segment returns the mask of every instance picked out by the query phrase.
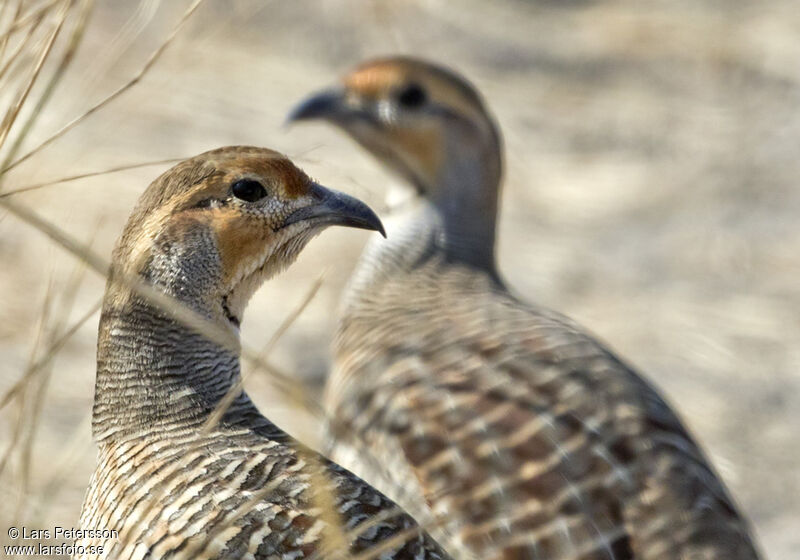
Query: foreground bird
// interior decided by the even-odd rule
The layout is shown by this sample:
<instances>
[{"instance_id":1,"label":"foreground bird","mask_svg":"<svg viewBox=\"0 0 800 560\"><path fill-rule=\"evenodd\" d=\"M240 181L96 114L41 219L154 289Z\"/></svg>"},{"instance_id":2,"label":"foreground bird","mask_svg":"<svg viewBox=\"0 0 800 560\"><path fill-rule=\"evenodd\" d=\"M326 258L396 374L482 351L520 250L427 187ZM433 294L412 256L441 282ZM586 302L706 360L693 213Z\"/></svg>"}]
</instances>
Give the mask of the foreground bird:
<instances>
[{"instance_id":1,"label":"foreground bird","mask_svg":"<svg viewBox=\"0 0 800 560\"><path fill-rule=\"evenodd\" d=\"M485 559L755 559L757 555L746 523L707 460L674 413L650 385L581 328L560 315L519 300L505 286L495 266L495 235L501 172L501 136L479 94L465 79L442 67L406 57L368 61L346 76L340 86L311 96L295 108L289 120L324 119L343 130L416 189L416 203L389 223L389 241L369 247L353 280L335 340L335 365L326 393L335 458L393 496L418 518L433 516L441 522L441 533L432 533L450 552Z\"/></svg>"},{"instance_id":2,"label":"foreground bird","mask_svg":"<svg viewBox=\"0 0 800 560\"><path fill-rule=\"evenodd\" d=\"M434 559L447 557L410 517L373 488L349 472L306 449L261 415L245 393L239 390L227 410L221 404L239 379L238 328L247 300L262 282L289 265L313 235L333 224L383 231L380 221L368 207L356 199L318 185L280 154L263 148L231 147L208 152L176 165L148 187L134 211L115 250L100 322L93 430L100 457L82 509L81 527L90 532L77 541L77 557L140 558L239 558L262 559L349 558L359 552L363 558ZM166 306L157 296L165 294L171 298ZM344 534L332 527L340 521ZM106 539L108 529L119 533Z\"/></svg>"}]
</instances>

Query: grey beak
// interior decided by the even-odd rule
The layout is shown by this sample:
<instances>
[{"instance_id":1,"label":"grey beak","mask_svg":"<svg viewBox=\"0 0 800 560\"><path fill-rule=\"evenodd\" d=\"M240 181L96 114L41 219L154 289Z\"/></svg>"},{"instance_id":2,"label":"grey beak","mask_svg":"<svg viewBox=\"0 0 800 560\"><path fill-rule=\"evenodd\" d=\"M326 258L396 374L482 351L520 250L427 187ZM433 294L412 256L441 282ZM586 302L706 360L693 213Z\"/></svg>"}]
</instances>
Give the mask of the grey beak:
<instances>
[{"instance_id":1,"label":"grey beak","mask_svg":"<svg viewBox=\"0 0 800 560\"><path fill-rule=\"evenodd\" d=\"M311 192L314 202L293 212L284 223L284 227L294 223L310 220L320 224L331 225L336 225L376 231L386 238L384 227L379 218L369 206L357 199L344 193L329 189L318 184L314 183L311 188Z\"/></svg>"},{"instance_id":2,"label":"grey beak","mask_svg":"<svg viewBox=\"0 0 800 560\"><path fill-rule=\"evenodd\" d=\"M333 118L342 111L343 93L340 89L328 89L313 94L296 105L290 112L287 118L287 124L303 120L326 119Z\"/></svg>"}]
</instances>

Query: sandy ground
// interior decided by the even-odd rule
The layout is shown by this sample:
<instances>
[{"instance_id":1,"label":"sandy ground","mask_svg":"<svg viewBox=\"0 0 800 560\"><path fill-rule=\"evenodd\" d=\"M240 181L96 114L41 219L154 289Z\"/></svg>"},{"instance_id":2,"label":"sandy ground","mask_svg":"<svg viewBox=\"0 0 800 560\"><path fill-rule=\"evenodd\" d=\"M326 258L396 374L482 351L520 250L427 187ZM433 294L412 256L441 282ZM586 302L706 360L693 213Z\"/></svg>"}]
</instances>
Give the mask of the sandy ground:
<instances>
[{"instance_id":1,"label":"sandy ground","mask_svg":"<svg viewBox=\"0 0 800 560\"><path fill-rule=\"evenodd\" d=\"M752 522L768 559L789 560L800 554L800 283L800 71L800 13L792 0L752 3L735 0L606 1L461 1L362 1L332 0L283 2L206 0L142 82L6 177L2 188L12 188L118 165L187 156L225 144L262 144L288 153L322 183L354 193L381 209L388 188L398 183L349 141L326 126L281 127L287 109L307 92L329 83L351 65L370 55L404 52L443 60L471 77L495 112L505 137L507 167L500 239L500 266L511 284L525 297L573 316L608 342L660 387L701 441ZM0 476L0 528L74 526L95 457L88 426L94 374L95 315L69 340L37 383L49 379L37 423L22 438L32 444L28 470L18 446ZM87 271L70 306L68 289L78 262L29 226L0 211L0 396L20 377L34 351L47 293L52 310L40 337L39 354L62 314L78 320L102 295L103 279ZM281 341L269 359L319 391L325 377L328 347L339 296L368 233L339 229L313 242L292 269L259 291L243 323L244 341L261 348L324 271L322 290ZM99 2L78 56L27 145L31 147L133 76L173 27L186 5L181 2L118 2ZM106 258L139 192L166 166L162 165L54 186L16 197ZM271 419L313 443L317 422L286 405L262 373L248 379L249 389ZM30 416L37 407L29 394L22 409L18 399L0 411L0 453L8 449L21 411ZM23 472L30 473L29 490L21 496Z\"/></svg>"}]
</instances>

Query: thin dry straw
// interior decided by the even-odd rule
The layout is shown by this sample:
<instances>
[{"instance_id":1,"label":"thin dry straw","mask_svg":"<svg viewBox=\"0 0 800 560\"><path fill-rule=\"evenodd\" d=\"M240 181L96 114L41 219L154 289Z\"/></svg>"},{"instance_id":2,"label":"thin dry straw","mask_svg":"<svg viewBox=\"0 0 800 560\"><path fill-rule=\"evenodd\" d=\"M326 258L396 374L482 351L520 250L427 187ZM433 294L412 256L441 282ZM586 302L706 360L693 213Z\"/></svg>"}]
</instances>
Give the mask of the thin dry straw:
<instances>
[{"instance_id":1,"label":"thin dry straw","mask_svg":"<svg viewBox=\"0 0 800 560\"><path fill-rule=\"evenodd\" d=\"M341 517L335 502L334 489L324 468L320 456L304 447L296 446L296 450L298 457L309 465L309 483L311 491L311 503L321 511L320 518L327 524L327 529L322 532L319 550L322 555L335 558L337 550L343 556L348 556L349 543L346 537Z\"/></svg>"},{"instance_id":2,"label":"thin dry straw","mask_svg":"<svg viewBox=\"0 0 800 560\"><path fill-rule=\"evenodd\" d=\"M26 35L21 41L19 41L14 50L9 56L5 63L0 70L0 79L2 79L24 51L34 37L36 31L45 18L43 16L36 19ZM7 36L3 43L3 50L5 48L8 37Z\"/></svg>"},{"instance_id":3,"label":"thin dry straw","mask_svg":"<svg viewBox=\"0 0 800 560\"><path fill-rule=\"evenodd\" d=\"M5 50L7 46L10 35L4 34L2 38L0 38L0 60L2 60L5 55ZM4 1L0 7L0 22L4 21L5 16L7 8L11 5L11 1ZM17 7L17 11L12 21L14 21L18 18L20 6L18 1Z\"/></svg>"},{"instance_id":4,"label":"thin dry straw","mask_svg":"<svg viewBox=\"0 0 800 560\"><path fill-rule=\"evenodd\" d=\"M12 434L12 440L0 459L0 475L4 472L20 440L24 430L26 417L25 412L28 393L27 392L28 384L23 384L21 388L19 401L19 415ZM40 344L43 338L52 301L52 276L48 283L39 318L37 329L37 333L30 351L29 360L29 364L34 364Z\"/></svg>"},{"instance_id":5,"label":"thin dry straw","mask_svg":"<svg viewBox=\"0 0 800 560\"><path fill-rule=\"evenodd\" d=\"M70 4L64 3L55 27L51 33L42 49L25 86L14 104L6 114L0 126L0 147L3 146L14 123L33 86L37 79L47 57L50 53L57 37L67 17L67 11Z\"/></svg>"},{"instance_id":6,"label":"thin dry straw","mask_svg":"<svg viewBox=\"0 0 800 560\"><path fill-rule=\"evenodd\" d=\"M35 9L23 16L19 17L19 13L22 6L22 0L19 1L18 10L13 23L11 25L0 37L0 41L8 41L11 35L25 26L32 21L45 16L49 10L61 0L52 0Z\"/></svg>"},{"instance_id":7,"label":"thin dry straw","mask_svg":"<svg viewBox=\"0 0 800 560\"><path fill-rule=\"evenodd\" d=\"M44 91L39 97L33 110L19 132L15 141L9 150L0 167L4 167L15 157L28 134L55 91L57 86L68 69L83 38L90 13L95 0L82 0L81 7L67 45L57 66L46 86ZM69 7L73 6L75 2L70 2Z\"/></svg>"},{"instance_id":8,"label":"thin dry straw","mask_svg":"<svg viewBox=\"0 0 800 560\"><path fill-rule=\"evenodd\" d=\"M104 42L103 49L99 52L93 52L92 64L88 67L82 68L81 76L76 85L78 89L72 90L72 99L67 101L75 101L89 98L89 96L98 86L120 63L124 54L133 46L136 40L146 28L158 12L162 0L139 0L133 13L109 41Z\"/></svg>"},{"instance_id":9,"label":"thin dry straw","mask_svg":"<svg viewBox=\"0 0 800 560\"><path fill-rule=\"evenodd\" d=\"M72 129L82 121L113 101L140 81L158 60L166 49L170 45L189 18L205 0L194 0L167 38L149 57L141 69L132 79L78 117L74 119L23 156L1 169L0 174L6 173L34 155Z\"/></svg>"},{"instance_id":10,"label":"thin dry straw","mask_svg":"<svg viewBox=\"0 0 800 560\"><path fill-rule=\"evenodd\" d=\"M102 302L97 300L84 314L59 336L51 342L49 346L36 361L29 365L19 380L8 390L0 401L0 410L6 406L11 400L19 394L29 378L39 370L47 366L58 353L74 335L100 308Z\"/></svg>"},{"instance_id":11,"label":"thin dry straw","mask_svg":"<svg viewBox=\"0 0 800 560\"><path fill-rule=\"evenodd\" d=\"M91 411L87 411L80 422L76 425L69 437L63 438L66 443L61 446L57 456L52 457L52 469L41 484L41 489L37 496L30 497L34 500L32 516L35 526L45 526L46 515L57 502L57 497L68 485L69 478L74 471L77 464L94 445L88 435L91 430Z\"/></svg>"},{"instance_id":12,"label":"thin dry straw","mask_svg":"<svg viewBox=\"0 0 800 560\"><path fill-rule=\"evenodd\" d=\"M19 453L20 475L19 493L20 499L14 519L24 519L23 514L29 503L28 490L30 486L33 446L36 439L40 418L43 411L46 394L52 374L51 359L75 331L77 327L85 323L84 319L79 320L76 325L71 326L63 333L65 325L74 305L78 291L84 278L86 269L82 262L78 261L75 271L68 282L61 300L59 313L50 321L52 305L47 307L41 318L42 331L46 333L47 348L34 363L30 364L23 376L10 392L15 388L20 388L19 394L23 396L20 421L25 423L21 449ZM30 393L30 410L26 411L25 404L29 401L23 397ZM49 290L52 294L52 280ZM97 232L89 238L94 239Z\"/></svg>"},{"instance_id":13,"label":"thin dry straw","mask_svg":"<svg viewBox=\"0 0 800 560\"><path fill-rule=\"evenodd\" d=\"M30 414L29 427L22 454L22 464L30 463L32 448L36 435L38 420L43 411L43 406L49 381L52 375L51 360L63 346L82 325L99 310L101 301L97 302L84 316L71 325L67 326L68 318L72 312L87 269L82 261L78 260L74 271L67 283L60 304L60 311L50 327L47 341L48 347L23 377L22 382L27 378L29 383L33 382L37 376L41 378L38 388L38 392L34 401L34 412ZM98 221L95 231L89 236L90 241L96 239L102 221ZM31 500L25 495L25 507L30 510ZM14 518L23 519L21 511ZM53 492L49 492L44 495L51 496Z\"/></svg>"},{"instance_id":14,"label":"thin dry straw","mask_svg":"<svg viewBox=\"0 0 800 560\"><path fill-rule=\"evenodd\" d=\"M334 534L330 531L323 531L321 542L321 548L326 551L324 556L328 558L349 558L348 547L344 540L345 533L342 529L337 510L333 505L331 486L327 478L321 471L321 467L315 455L302 448L297 448L297 453L309 473L309 486L312 491L312 500L317 503L322 511L321 517L327 522L327 528L332 529ZM216 524L212 530L208 531L204 538L191 544L187 549L187 556L201 553L220 535L260 503L291 476L283 473L271 481L263 487L252 493L250 498L233 510L221 512L222 518L221 522Z\"/></svg>"},{"instance_id":15,"label":"thin dry straw","mask_svg":"<svg viewBox=\"0 0 800 560\"><path fill-rule=\"evenodd\" d=\"M13 518L21 520L31 480L31 461L32 445L36 430L38 415L41 409L44 388L46 387L47 376L41 376L38 386L30 383L30 409L26 415L25 406L27 399L23 399L19 423L20 431L24 435L21 439L22 447L19 454L19 461L20 483L18 487L18 501ZM52 272L40 320L40 330L41 336L37 336L37 344L32 355L34 357L41 345L39 341L45 338L53 306L53 279Z\"/></svg>"},{"instance_id":16,"label":"thin dry straw","mask_svg":"<svg viewBox=\"0 0 800 560\"><path fill-rule=\"evenodd\" d=\"M28 185L0 193L0 198L32 191L51 186L83 179L125 171L152 166L171 164L178 163L186 158L172 158L170 159L151 161L132 164L126 164L113 167L104 170L87 172L80 174L56 179L45 182Z\"/></svg>"},{"instance_id":17,"label":"thin dry straw","mask_svg":"<svg viewBox=\"0 0 800 560\"><path fill-rule=\"evenodd\" d=\"M85 314L74 323L65 329L66 320L72 312L76 297L84 276L85 268L79 260L76 273L65 289L65 295L62 300L60 313L51 326L49 331L46 349L34 363L29 365L21 378L7 394L11 394L15 388L25 383L30 383L39 373L48 371L53 359L80 327L100 309L100 302L91 307ZM28 437L28 443L32 444L34 437Z\"/></svg>"},{"instance_id":18,"label":"thin dry straw","mask_svg":"<svg viewBox=\"0 0 800 560\"><path fill-rule=\"evenodd\" d=\"M289 314L263 348L258 356L262 360L267 357L286 332L296 320L301 315L316 296L323 283L327 271L323 271L314 282L309 290L296 309Z\"/></svg>"}]
</instances>

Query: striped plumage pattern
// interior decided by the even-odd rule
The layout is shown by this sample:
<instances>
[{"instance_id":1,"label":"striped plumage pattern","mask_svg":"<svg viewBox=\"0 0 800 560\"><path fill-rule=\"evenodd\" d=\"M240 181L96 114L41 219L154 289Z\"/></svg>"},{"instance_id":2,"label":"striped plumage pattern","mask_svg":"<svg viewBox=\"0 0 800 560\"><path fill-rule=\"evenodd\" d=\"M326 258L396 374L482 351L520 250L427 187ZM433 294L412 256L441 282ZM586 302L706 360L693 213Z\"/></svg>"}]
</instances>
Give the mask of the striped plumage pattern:
<instances>
[{"instance_id":1,"label":"striped plumage pattern","mask_svg":"<svg viewBox=\"0 0 800 560\"><path fill-rule=\"evenodd\" d=\"M428 538L416 531L416 523L381 494L350 473L304 449L299 451L288 438L262 434L248 427L216 430L202 436L195 431L165 434L160 438L147 437L101 446L97 469L91 483L81 519L81 527L119 530L119 540L86 539L77 543L86 547L106 544L109 558L347 558L344 550L322 552L326 530L332 544L342 537L331 533L330 521L341 513L341 528L353 542L350 552L364 554L362 558L443 558ZM381 555L376 548L398 534L400 540ZM327 514L323 508L327 497L318 493L329 493L336 513Z\"/></svg>"},{"instance_id":2,"label":"striped plumage pattern","mask_svg":"<svg viewBox=\"0 0 800 560\"><path fill-rule=\"evenodd\" d=\"M204 154L166 173L148 188L116 249L100 322L93 428L100 455L84 501L80 524L85 531L118 531L116 539L87 536L78 540L76 557L127 559L363 559L432 560L449 558L418 524L386 497L353 474L301 445L263 416L243 391L225 408L220 406L240 378L237 301L245 301L272 267L285 268L311 235L326 225L341 223L380 230L380 222L363 203L315 184L276 153L253 148L230 148ZM175 304L235 337L232 346L177 319L173 309L149 298L146 291L132 291L120 275L133 273L173 298ZM227 282L226 265L253 271ZM287 194L279 173L290 173L297 182ZM264 250L245 252L249 242ZM270 243L280 243L280 250L270 251ZM234 235L235 243L226 244L226 235Z\"/></svg>"},{"instance_id":3,"label":"striped plumage pattern","mask_svg":"<svg viewBox=\"0 0 800 560\"><path fill-rule=\"evenodd\" d=\"M335 362L326 395L334 459L386 491L418 519L435 518L435 537L454 555L485 559L680 560L757 558L747 525L703 454L672 411L652 387L593 338L564 317L521 301L504 286L495 264L495 234L502 165L502 146L498 129L479 93L457 73L425 61L402 56L367 61L344 77L341 85L311 96L293 110L292 120L322 119L335 124L413 186L418 196L388 224L388 242L371 245L360 263L343 309L334 346Z\"/></svg>"},{"instance_id":4,"label":"striped plumage pattern","mask_svg":"<svg viewBox=\"0 0 800 560\"><path fill-rule=\"evenodd\" d=\"M746 524L701 452L663 400L647 383L568 319L519 301L488 275L433 257L406 273L385 266L347 307L336 340L336 368L326 396L334 419L332 457L386 491L418 519L433 517L443 522L440 530L431 533L454 555L474 554L476 558L607 559L755 559ZM412 494L422 491L425 503Z\"/></svg>"}]
</instances>

